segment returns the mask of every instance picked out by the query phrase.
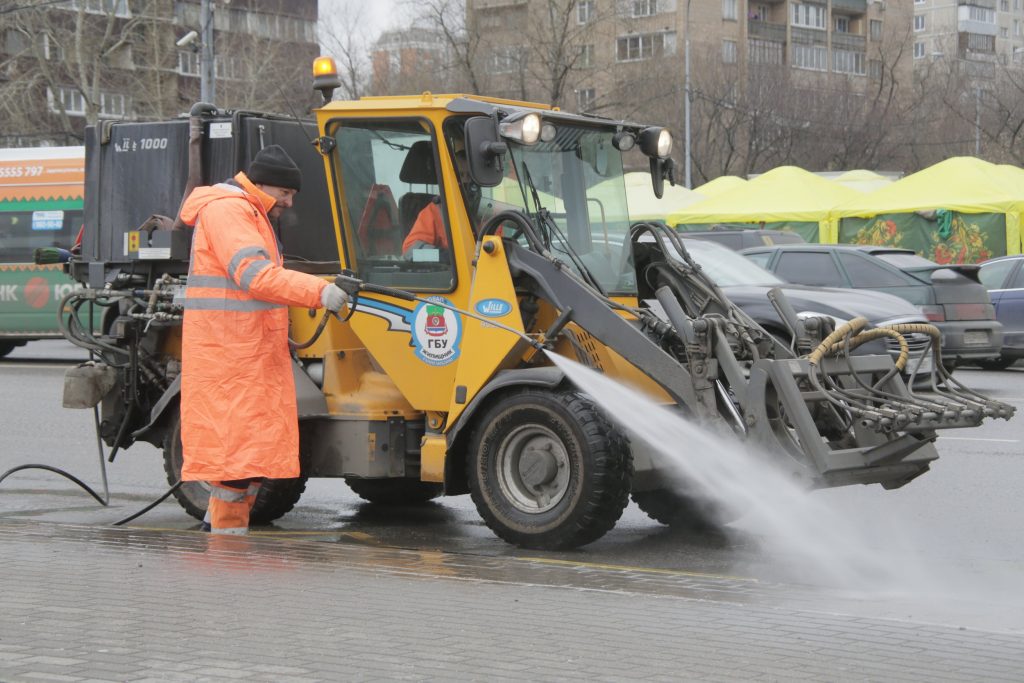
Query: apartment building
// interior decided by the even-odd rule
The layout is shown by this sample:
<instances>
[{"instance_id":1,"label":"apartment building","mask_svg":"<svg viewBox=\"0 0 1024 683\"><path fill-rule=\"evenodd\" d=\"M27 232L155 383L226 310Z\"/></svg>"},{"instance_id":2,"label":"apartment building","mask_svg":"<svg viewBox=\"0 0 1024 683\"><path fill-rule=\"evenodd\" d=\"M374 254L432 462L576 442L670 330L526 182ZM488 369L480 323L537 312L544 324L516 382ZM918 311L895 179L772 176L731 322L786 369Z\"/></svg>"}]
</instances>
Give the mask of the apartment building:
<instances>
[{"instance_id":1,"label":"apartment building","mask_svg":"<svg viewBox=\"0 0 1024 683\"><path fill-rule=\"evenodd\" d=\"M394 94L406 94L419 91L444 89L450 83L453 69L449 43L442 31L431 27L414 26L409 28L384 31L373 44L370 55L371 69L371 90L375 95Z\"/></svg>"},{"instance_id":2,"label":"apartment building","mask_svg":"<svg viewBox=\"0 0 1024 683\"><path fill-rule=\"evenodd\" d=\"M0 14L0 114L5 122L0 146L79 145L86 125L104 119L160 119L186 112L200 96L200 53L202 25L200 0L70 0L58 3L23 3ZM234 108L266 108L287 111L289 101L299 110L315 100L310 87L310 67L319 50L316 33L318 0L236 0L213 3L216 105ZM183 41L193 30L198 36Z\"/></svg>"},{"instance_id":3,"label":"apartment building","mask_svg":"<svg viewBox=\"0 0 1024 683\"><path fill-rule=\"evenodd\" d=\"M920 73L931 69L937 60L944 60L948 64L956 64L963 74L974 79L993 79L1001 67L1024 67L1024 0L913 0L913 29L915 70Z\"/></svg>"},{"instance_id":4,"label":"apartment building","mask_svg":"<svg viewBox=\"0 0 1024 683\"><path fill-rule=\"evenodd\" d=\"M864 91L887 72L911 79L912 59L907 46L913 8L910 0L585 0L552 3L546 0L467 0L467 23L471 34L486 33L490 47L483 62L496 94L519 95L547 101L543 83L523 77L527 92L517 92L517 74L536 76L560 65L544 58L558 51L559 32L550 27L562 23L561 38L573 47L561 66L569 68L572 94L556 104L582 110L600 108L603 100L621 100L621 87L646 75L651 82L683 79L685 42L689 35L692 72L718 70L741 83L753 66L776 66L802 87L828 87L836 79L842 79L845 87ZM551 9L569 6L573 15L567 23Z\"/></svg>"}]
</instances>

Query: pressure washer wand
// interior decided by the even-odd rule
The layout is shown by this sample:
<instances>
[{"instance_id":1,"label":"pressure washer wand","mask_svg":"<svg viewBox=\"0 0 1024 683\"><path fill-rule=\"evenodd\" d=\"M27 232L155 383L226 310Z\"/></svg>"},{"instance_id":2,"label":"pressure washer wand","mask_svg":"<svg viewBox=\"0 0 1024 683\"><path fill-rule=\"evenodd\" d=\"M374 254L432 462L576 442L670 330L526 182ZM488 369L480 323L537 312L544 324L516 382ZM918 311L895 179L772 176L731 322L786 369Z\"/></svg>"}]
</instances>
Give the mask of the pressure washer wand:
<instances>
[{"instance_id":1,"label":"pressure washer wand","mask_svg":"<svg viewBox=\"0 0 1024 683\"><path fill-rule=\"evenodd\" d=\"M538 350L544 350L544 342L533 338L525 333L487 318L444 302L422 298L406 290L392 288L365 282L357 278L348 271L336 277L335 284L351 296L350 309L353 313L358 310L358 296L360 292L369 292L406 300L438 306L456 313L479 321L514 334L522 339Z\"/></svg>"}]
</instances>

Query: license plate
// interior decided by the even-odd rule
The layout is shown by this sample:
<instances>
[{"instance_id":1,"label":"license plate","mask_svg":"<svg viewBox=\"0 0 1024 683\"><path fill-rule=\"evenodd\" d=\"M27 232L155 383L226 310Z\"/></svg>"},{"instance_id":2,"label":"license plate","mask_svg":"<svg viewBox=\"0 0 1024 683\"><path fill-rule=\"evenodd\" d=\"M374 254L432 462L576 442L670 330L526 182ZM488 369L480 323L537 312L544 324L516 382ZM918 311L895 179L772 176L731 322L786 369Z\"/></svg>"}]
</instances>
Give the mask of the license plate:
<instances>
[{"instance_id":1,"label":"license plate","mask_svg":"<svg viewBox=\"0 0 1024 683\"><path fill-rule=\"evenodd\" d=\"M982 330L980 331L977 330L973 331L965 331L964 336L964 344L971 346L981 346L989 344L989 332Z\"/></svg>"},{"instance_id":2,"label":"license plate","mask_svg":"<svg viewBox=\"0 0 1024 683\"><path fill-rule=\"evenodd\" d=\"M911 373L915 372L919 375L926 375L931 373L933 366L933 358L930 352L921 357L918 361L912 360L908 363L908 368Z\"/></svg>"}]
</instances>

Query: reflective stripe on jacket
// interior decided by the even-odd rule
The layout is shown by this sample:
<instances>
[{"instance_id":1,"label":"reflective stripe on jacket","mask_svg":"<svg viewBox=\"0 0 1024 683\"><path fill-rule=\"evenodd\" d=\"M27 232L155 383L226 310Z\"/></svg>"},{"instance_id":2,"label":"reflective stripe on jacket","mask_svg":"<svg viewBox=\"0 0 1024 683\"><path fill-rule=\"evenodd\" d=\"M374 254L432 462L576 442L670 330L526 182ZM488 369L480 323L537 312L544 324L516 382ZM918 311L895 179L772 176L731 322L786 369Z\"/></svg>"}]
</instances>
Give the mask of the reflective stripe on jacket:
<instances>
[{"instance_id":1,"label":"reflective stripe on jacket","mask_svg":"<svg viewBox=\"0 0 1024 683\"><path fill-rule=\"evenodd\" d=\"M267 215L276 200L258 189L241 173L234 178L236 183L196 188L182 207L182 220L195 227L190 267L184 301L181 431L183 446L182 480L233 480L254 477L286 478L299 476L297 410L288 341L288 305L320 308L320 295L327 282L315 276L283 269L277 241Z\"/></svg>"}]
</instances>

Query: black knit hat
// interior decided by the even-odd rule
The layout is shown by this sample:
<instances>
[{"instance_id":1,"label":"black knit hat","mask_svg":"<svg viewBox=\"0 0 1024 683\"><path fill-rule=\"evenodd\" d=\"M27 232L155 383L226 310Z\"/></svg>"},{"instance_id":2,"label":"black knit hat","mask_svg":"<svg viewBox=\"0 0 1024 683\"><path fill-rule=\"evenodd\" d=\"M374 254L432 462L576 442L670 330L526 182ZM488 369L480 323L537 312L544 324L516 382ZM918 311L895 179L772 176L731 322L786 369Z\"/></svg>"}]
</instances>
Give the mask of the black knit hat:
<instances>
[{"instance_id":1,"label":"black knit hat","mask_svg":"<svg viewBox=\"0 0 1024 683\"><path fill-rule=\"evenodd\" d=\"M301 189L301 171L280 145L270 145L259 151L249 166L247 176L253 183L293 189L297 191Z\"/></svg>"}]
</instances>

